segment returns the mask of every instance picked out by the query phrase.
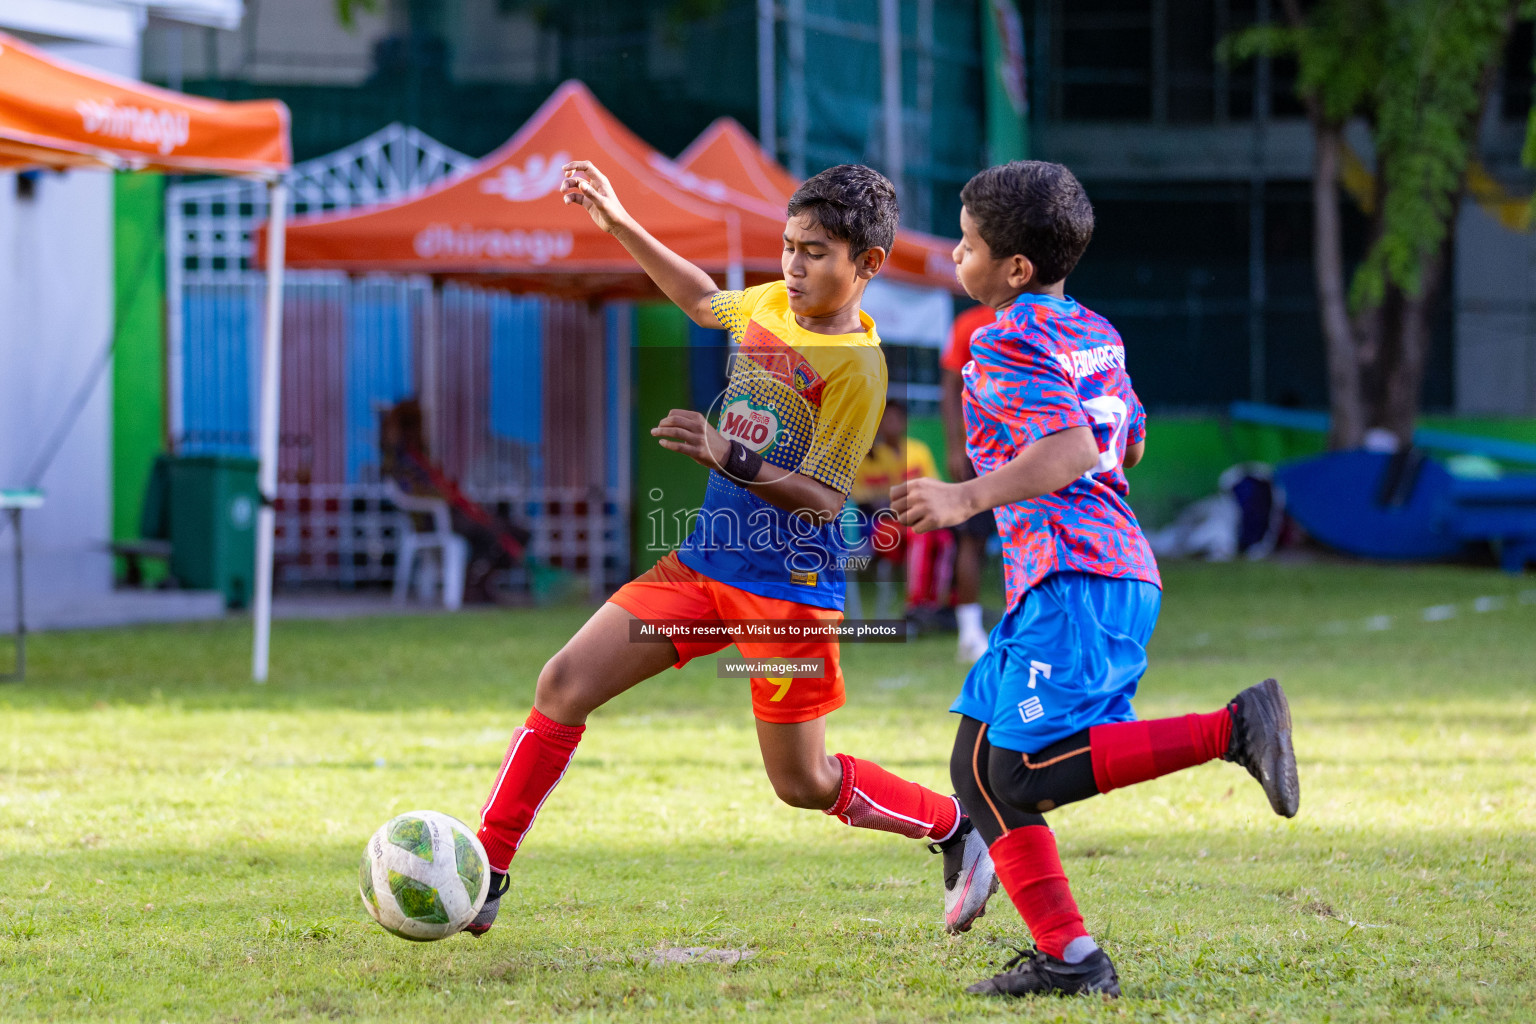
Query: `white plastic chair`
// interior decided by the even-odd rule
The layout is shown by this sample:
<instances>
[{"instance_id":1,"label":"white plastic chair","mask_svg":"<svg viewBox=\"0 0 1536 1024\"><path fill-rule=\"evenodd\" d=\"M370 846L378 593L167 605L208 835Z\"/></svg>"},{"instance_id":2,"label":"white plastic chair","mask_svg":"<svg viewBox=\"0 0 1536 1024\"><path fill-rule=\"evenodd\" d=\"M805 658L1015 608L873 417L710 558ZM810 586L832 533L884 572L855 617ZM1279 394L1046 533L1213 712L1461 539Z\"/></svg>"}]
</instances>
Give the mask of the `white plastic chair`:
<instances>
[{"instance_id":1,"label":"white plastic chair","mask_svg":"<svg viewBox=\"0 0 1536 1024\"><path fill-rule=\"evenodd\" d=\"M396 605L406 605L414 575L418 598L429 601L438 582L437 561L441 563L443 606L450 611L461 608L464 593L469 547L466 539L452 532L448 504L445 499L407 495L393 481L385 481L385 491L389 500L401 513L408 526L402 531L395 569L393 600ZM413 514L430 515L433 525L430 531L416 531ZM415 572L417 558L425 555L420 573Z\"/></svg>"}]
</instances>

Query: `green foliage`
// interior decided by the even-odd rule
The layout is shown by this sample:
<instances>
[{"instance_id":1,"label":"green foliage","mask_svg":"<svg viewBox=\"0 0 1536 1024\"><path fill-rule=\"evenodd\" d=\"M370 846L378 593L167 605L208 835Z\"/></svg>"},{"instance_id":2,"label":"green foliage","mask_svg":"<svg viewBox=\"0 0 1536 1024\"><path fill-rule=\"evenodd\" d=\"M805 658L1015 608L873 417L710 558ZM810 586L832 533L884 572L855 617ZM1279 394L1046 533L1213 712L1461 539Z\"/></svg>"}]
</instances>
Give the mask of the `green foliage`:
<instances>
[{"instance_id":1,"label":"green foliage","mask_svg":"<svg viewBox=\"0 0 1536 1024\"><path fill-rule=\"evenodd\" d=\"M1308 25L1296 32L1298 67L1297 87L1302 96L1314 98L1327 122L1340 123L1358 114L1371 118L1384 73L1384 54L1390 45L1391 0L1326 0L1315 8Z\"/></svg>"},{"instance_id":2,"label":"green foliage","mask_svg":"<svg viewBox=\"0 0 1536 1024\"><path fill-rule=\"evenodd\" d=\"M355 29L358 15L362 13L378 13L382 6L383 0L333 0L335 13L338 22L341 26L349 31Z\"/></svg>"},{"instance_id":3,"label":"green foliage","mask_svg":"<svg viewBox=\"0 0 1536 1024\"><path fill-rule=\"evenodd\" d=\"M1354 116L1368 114L1382 74L1381 55L1384 48L1386 0L1326 0L1311 11L1308 20L1300 25L1260 24L1232 34L1218 44L1218 57L1230 63L1243 62L1261 55L1296 57L1298 66L1297 89L1302 99L1314 105L1329 123L1341 123Z\"/></svg>"},{"instance_id":4,"label":"green foliage","mask_svg":"<svg viewBox=\"0 0 1536 1024\"><path fill-rule=\"evenodd\" d=\"M575 759L520 852L496 929L418 945L387 934L366 915L353 880L362 843L388 816L426 805L471 820L531 699L538 668L589 614L583 607L275 625L273 681L249 683L249 622L39 635L31 639L29 680L0 689L0 1018L24 1021L790 1021L1336 1024L1394 1021L1529 1022L1536 992L1536 842L1529 795L1536 754L1536 698L1529 683L1536 605L1520 599L1535 583L1485 570L1242 563L1165 566L1166 600L1137 709L1146 718L1213 709L1243 685L1275 673L1292 695L1304 797L1298 819L1276 819L1246 772L1221 762L1064 808L1049 816L1088 926L1117 961L1126 998L998 1005L963 996L961 986L996 969L1027 936L1018 915L1000 895L971 934L951 939L941 929L937 860L914 843L778 804L763 773L746 686L716 679L712 657L660 675L595 713ZM945 786L954 719L944 711L963 678L947 636L907 644L844 646L850 703L830 717L828 742L930 786ZM741 963L654 964L668 946L754 951ZM1426 623L1422 609L1450 603L1457 614Z\"/></svg>"},{"instance_id":5,"label":"green foliage","mask_svg":"<svg viewBox=\"0 0 1536 1024\"><path fill-rule=\"evenodd\" d=\"M1421 293L1423 268L1444 242L1476 137L1484 78L1499 59L1513 11L1509 0L1417 0L1388 5L1387 31L1373 124L1382 194L1382 231L1352 281L1351 300L1357 307L1380 305L1390 284L1413 296Z\"/></svg>"},{"instance_id":6,"label":"green foliage","mask_svg":"<svg viewBox=\"0 0 1536 1024\"><path fill-rule=\"evenodd\" d=\"M1533 102L1528 117L1526 137L1522 152L1522 163L1528 167L1536 167L1536 86L1533 86ZM1519 14L1522 19L1536 18L1536 0L1523 0ZM1536 73L1536 54L1533 54L1532 67L1533 73Z\"/></svg>"},{"instance_id":7,"label":"green foliage","mask_svg":"<svg viewBox=\"0 0 1536 1024\"><path fill-rule=\"evenodd\" d=\"M1300 26L1257 26L1224 41L1221 52L1227 60L1245 60L1262 53L1294 55L1298 63L1297 91L1319 122L1335 126L1362 117L1372 130L1378 172L1379 232L1351 282L1350 297L1355 309L1379 306L1390 286L1412 296L1421 292L1425 267L1445 240L1475 139L1484 78L1501 56L1510 21L1517 12L1536 6L1525 0L1322 0L1308 8ZM1536 123L1534 119L1527 151L1536 155Z\"/></svg>"}]
</instances>

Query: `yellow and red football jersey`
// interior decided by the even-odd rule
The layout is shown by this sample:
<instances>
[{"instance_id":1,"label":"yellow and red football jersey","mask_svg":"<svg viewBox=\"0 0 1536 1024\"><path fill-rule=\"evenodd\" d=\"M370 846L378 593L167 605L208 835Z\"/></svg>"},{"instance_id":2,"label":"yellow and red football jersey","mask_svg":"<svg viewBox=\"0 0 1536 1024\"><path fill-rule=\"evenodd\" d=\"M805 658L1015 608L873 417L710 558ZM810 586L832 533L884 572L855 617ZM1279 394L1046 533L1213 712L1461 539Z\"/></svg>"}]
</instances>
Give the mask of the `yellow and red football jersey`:
<instances>
[{"instance_id":1,"label":"yellow and red football jersey","mask_svg":"<svg viewBox=\"0 0 1536 1024\"><path fill-rule=\"evenodd\" d=\"M726 387L707 414L725 436L759 454L766 463L759 479L772 472L803 473L847 495L861 463L870 450L883 409L889 377L873 320L861 311L861 332L841 335L818 334L801 327L791 310L783 280L739 291L718 292L711 298L711 309L737 345ZM699 521L677 554L682 563L702 574L756 594L827 608L843 607L845 545L839 523L818 526L766 502L718 472L711 472Z\"/></svg>"}]
</instances>

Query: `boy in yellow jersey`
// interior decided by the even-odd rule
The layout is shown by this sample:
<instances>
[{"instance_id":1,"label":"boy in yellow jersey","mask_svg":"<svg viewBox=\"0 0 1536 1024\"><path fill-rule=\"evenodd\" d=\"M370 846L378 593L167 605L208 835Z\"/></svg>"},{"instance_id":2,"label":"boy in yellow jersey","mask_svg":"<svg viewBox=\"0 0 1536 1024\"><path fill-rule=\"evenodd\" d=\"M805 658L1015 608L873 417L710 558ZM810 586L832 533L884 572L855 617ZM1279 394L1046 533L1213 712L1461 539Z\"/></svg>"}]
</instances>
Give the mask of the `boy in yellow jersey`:
<instances>
[{"instance_id":1,"label":"boy in yellow jersey","mask_svg":"<svg viewBox=\"0 0 1536 1024\"><path fill-rule=\"evenodd\" d=\"M649 571L617 592L540 671L532 713L515 734L481 814L480 836L489 856L493 882L486 904L468 930L478 935L490 928L507 885L506 872L532 821L571 761L591 711L662 670L726 648L733 640L677 636L661 642L636 642L648 626L753 620L816 626L820 635L800 640L735 638L745 658L821 659L819 675L751 679L752 701L765 768L777 795L792 806L820 810L852 825L928 840L946 856L946 925L952 932L968 929L997 885L983 846L956 799L897 777L869 761L825 751L826 716L845 702L837 639L823 629L842 620L845 551L839 521L857 466L871 446L884 404L888 376L874 323L860 308L862 294L890 251L897 224L897 200L889 180L867 167L849 164L824 171L803 184L789 202L782 257L784 280L739 291L720 291L708 275L660 244L625 211L607 178L587 160L565 164L564 200L581 207L628 250L659 288L700 326L728 329L739 347L715 425L699 411L674 409L650 432L664 448L684 455L712 471L694 534Z\"/></svg>"},{"instance_id":2,"label":"boy in yellow jersey","mask_svg":"<svg viewBox=\"0 0 1536 1024\"><path fill-rule=\"evenodd\" d=\"M885 565L905 565L907 588L906 614L911 621L920 616L934 618L947 595L952 574L954 538L949 530L918 534L900 525L892 513L874 518L873 549ZM908 435L906 405L899 401L888 401L881 419L874 447L861 465L853 493L854 501L863 509L889 509L892 488L901 483L922 478L939 478L934 454L924 441Z\"/></svg>"},{"instance_id":3,"label":"boy in yellow jersey","mask_svg":"<svg viewBox=\"0 0 1536 1024\"><path fill-rule=\"evenodd\" d=\"M924 441L907 435L907 415L904 402L888 401L881 419L874 446L860 467L853 494L856 504L889 505L891 488L905 480L927 477L938 478L936 462L931 450Z\"/></svg>"}]
</instances>

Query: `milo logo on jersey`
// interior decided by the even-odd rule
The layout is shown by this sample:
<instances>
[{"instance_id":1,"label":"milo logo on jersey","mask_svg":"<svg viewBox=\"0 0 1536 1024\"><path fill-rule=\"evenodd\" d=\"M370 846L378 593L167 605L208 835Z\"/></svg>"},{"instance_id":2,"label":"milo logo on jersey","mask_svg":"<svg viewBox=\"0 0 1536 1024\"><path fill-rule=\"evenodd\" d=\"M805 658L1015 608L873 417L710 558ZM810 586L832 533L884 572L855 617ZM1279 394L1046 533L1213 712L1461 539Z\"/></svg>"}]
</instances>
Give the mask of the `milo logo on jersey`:
<instances>
[{"instance_id":1,"label":"milo logo on jersey","mask_svg":"<svg viewBox=\"0 0 1536 1024\"><path fill-rule=\"evenodd\" d=\"M718 429L729 440L741 442L747 448L760 455L772 447L777 440L781 429L778 414L772 406L756 404L745 396L727 403L722 410Z\"/></svg>"}]
</instances>

